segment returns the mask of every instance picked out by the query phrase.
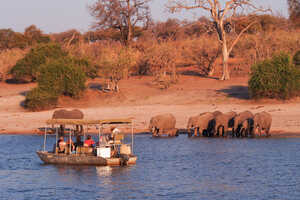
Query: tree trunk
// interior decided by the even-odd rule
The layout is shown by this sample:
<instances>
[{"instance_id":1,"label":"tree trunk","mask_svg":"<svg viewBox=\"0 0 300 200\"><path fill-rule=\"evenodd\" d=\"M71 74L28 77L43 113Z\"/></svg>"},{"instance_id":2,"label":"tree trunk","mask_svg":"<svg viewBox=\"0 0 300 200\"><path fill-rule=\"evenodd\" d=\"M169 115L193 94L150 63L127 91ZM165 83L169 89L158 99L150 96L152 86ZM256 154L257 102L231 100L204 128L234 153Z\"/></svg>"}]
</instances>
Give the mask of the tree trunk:
<instances>
[{"instance_id":1,"label":"tree trunk","mask_svg":"<svg viewBox=\"0 0 300 200\"><path fill-rule=\"evenodd\" d=\"M222 74L223 72L221 79L219 80L229 80L230 78L229 74L228 63L229 55L227 47L227 42L224 36L223 38L223 45L222 43L223 47L222 49L223 59L223 70Z\"/></svg>"},{"instance_id":2,"label":"tree trunk","mask_svg":"<svg viewBox=\"0 0 300 200\"><path fill-rule=\"evenodd\" d=\"M131 43L132 38L132 34L133 30L132 31L132 26L130 18L131 16L129 14L130 8L131 10L130 4L130 0L127 0L127 7L128 11L127 22L128 29L127 38L126 37L127 41L127 45L130 45Z\"/></svg>"}]
</instances>

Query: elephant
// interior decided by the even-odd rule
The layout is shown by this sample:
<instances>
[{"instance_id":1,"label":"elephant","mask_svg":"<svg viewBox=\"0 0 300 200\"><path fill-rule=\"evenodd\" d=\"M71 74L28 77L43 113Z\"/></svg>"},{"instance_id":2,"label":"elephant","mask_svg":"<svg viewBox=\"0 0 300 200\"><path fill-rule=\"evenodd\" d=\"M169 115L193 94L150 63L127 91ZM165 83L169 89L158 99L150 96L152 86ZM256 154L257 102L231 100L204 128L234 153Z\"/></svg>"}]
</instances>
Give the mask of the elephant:
<instances>
[{"instance_id":1,"label":"elephant","mask_svg":"<svg viewBox=\"0 0 300 200\"><path fill-rule=\"evenodd\" d=\"M76 109L70 110L61 109L59 110L54 111L53 116L52 114L52 119L82 119L84 118L84 114L80 110Z\"/></svg>"},{"instance_id":2,"label":"elephant","mask_svg":"<svg viewBox=\"0 0 300 200\"><path fill-rule=\"evenodd\" d=\"M234 124L232 134L237 136L238 137L239 137L241 132L240 132L243 125L246 126L246 133L251 133L252 135L253 125L254 124L253 119L254 115L249 111L245 111L238 114L234 117ZM247 122L243 122L246 120L247 120ZM244 126L243 128L245 128Z\"/></svg>"},{"instance_id":3,"label":"elephant","mask_svg":"<svg viewBox=\"0 0 300 200\"><path fill-rule=\"evenodd\" d=\"M54 111L53 116L52 114L52 119L83 119L84 117L84 116L83 112L77 109L69 110L62 109ZM81 134L83 131L83 127L81 124L79 129L79 125L76 125L76 133L77 133ZM60 132L59 130L60 135L63 135L64 133L64 125L60 125Z\"/></svg>"},{"instance_id":4,"label":"elephant","mask_svg":"<svg viewBox=\"0 0 300 200\"><path fill-rule=\"evenodd\" d=\"M238 114L237 113L232 111L227 113L217 115L215 119L215 128L214 132L218 135L220 135L220 131L219 133L220 128L222 128L222 136L227 136L228 128L233 128L234 117Z\"/></svg>"},{"instance_id":5,"label":"elephant","mask_svg":"<svg viewBox=\"0 0 300 200\"><path fill-rule=\"evenodd\" d=\"M210 124L214 117L213 113L206 112L199 115L190 117L188 121L187 127L189 135L190 136L192 136L192 131L190 130L194 129L194 135L197 136L202 133L204 135L205 135L204 131L206 131L208 136L209 129L210 131Z\"/></svg>"},{"instance_id":6,"label":"elephant","mask_svg":"<svg viewBox=\"0 0 300 200\"><path fill-rule=\"evenodd\" d=\"M248 137L249 134L253 136L251 137L255 136L253 134L253 119L250 118L245 120L240 124L238 136L244 137Z\"/></svg>"},{"instance_id":7,"label":"elephant","mask_svg":"<svg viewBox=\"0 0 300 200\"><path fill-rule=\"evenodd\" d=\"M162 135L167 133L168 136L178 136L178 131L175 127L176 123L176 119L174 116L174 115L167 113L169 114L165 114L157 115L155 116L150 119L149 128L149 129L154 137L162 136Z\"/></svg>"},{"instance_id":8,"label":"elephant","mask_svg":"<svg viewBox=\"0 0 300 200\"><path fill-rule=\"evenodd\" d=\"M261 135L262 130L264 130L266 135L266 136L270 136L270 130L272 122L272 118L271 114L268 113L264 111L263 112L257 113L254 116L254 126L253 133L255 137L255 132L258 127L258 130L260 137Z\"/></svg>"}]
</instances>

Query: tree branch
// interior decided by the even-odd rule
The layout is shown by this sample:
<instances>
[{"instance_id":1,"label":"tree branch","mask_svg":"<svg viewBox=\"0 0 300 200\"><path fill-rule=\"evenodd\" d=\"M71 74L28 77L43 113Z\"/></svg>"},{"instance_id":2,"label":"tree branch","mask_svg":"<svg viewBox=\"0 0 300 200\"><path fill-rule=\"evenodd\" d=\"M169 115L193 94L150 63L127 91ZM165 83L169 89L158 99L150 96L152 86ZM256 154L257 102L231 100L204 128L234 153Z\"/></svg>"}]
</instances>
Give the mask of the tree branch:
<instances>
[{"instance_id":1,"label":"tree branch","mask_svg":"<svg viewBox=\"0 0 300 200\"><path fill-rule=\"evenodd\" d=\"M228 52L230 54L234 46L236 45L240 38L243 34L243 33L249 29L253 24L258 23L257 21L254 21L251 23L241 31L237 37L232 44Z\"/></svg>"}]
</instances>

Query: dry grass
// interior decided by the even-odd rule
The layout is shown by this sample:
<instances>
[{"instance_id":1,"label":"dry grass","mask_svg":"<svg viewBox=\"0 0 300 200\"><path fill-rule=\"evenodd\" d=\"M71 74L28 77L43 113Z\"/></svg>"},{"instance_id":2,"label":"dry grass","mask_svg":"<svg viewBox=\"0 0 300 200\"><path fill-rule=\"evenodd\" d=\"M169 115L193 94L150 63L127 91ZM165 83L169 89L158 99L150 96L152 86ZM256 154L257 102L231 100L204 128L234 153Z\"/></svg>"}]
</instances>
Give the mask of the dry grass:
<instances>
[{"instance_id":1,"label":"dry grass","mask_svg":"<svg viewBox=\"0 0 300 200\"><path fill-rule=\"evenodd\" d=\"M136 61L136 65L131 68L130 74L135 75L156 74L160 71L167 71L168 73L172 73L174 65L182 71L192 75L210 75L219 76L221 73L222 56L220 52L220 47L216 35L203 34L198 37L191 36L183 37L173 40L161 41L150 35L146 37L142 37L132 45L133 50L131 55ZM249 73L251 66L258 61L268 58L277 53L284 52L292 55L300 48L300 30L277 29L273 31L250 34L246 34L242 37L233 50L229 63L230 72L232 76L243 76ZM100 41L92 43L85 43L82 39L78 43L71 45L65 45L65 49L73 56L88 59L95 65L100 65L104 57L114 57L123 47L119 42L111 41ZM5 80L6 74L19 59L23 57L28 50L13 49L0 52L0 73ZM167 60L163 60L162 56L166 56ZM233 39L234 35L228 38ZM214 75L209 73L214 71ZM167 70L161 70L162 67ZM189 71L192 67L193 71Z\"/></svg>"}]
</instances>

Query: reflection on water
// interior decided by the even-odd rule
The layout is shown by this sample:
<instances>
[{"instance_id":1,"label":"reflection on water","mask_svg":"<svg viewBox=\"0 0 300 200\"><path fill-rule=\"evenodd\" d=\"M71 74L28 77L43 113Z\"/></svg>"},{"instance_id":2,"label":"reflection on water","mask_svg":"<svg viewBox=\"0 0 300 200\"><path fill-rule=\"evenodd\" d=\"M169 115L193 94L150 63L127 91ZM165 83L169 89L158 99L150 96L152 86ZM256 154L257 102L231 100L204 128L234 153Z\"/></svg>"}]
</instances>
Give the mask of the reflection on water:
<instances>
[{"instance_id":1,"label":"reflection on water","mask_svg":"<svg viewBox=\"0 0 300 200\"><path fill-rule=\"evenodd\" d=\"M237 139L203 138L188 138L182 135L177 138L167 139L153 139L146 135L136 136L135 141L135 151L138 156L137 165L126 167L74 166L52 165L46 165L41 162L35 153L41 146L43 138L39 136L16 136L2 135L0 139L0 189L1 199L223 199L299 199L300 193L300 139ZM48 142L49 147L55 142L55 138L51 138ZM12 147L6 144L14 144Z\"/></svg>"},{"instance_id":2,"label":"reflection on water","mask_svg":"<svg viewBox=\"0 0 300 200\"><path fill-rule=\"evenodd\" d=\"M97 166L96 168L96 172L99 178L101 178L110 177L112 174L112 169L113 171L112 167L108 166Z\"/></svg>"}]
</instances>

